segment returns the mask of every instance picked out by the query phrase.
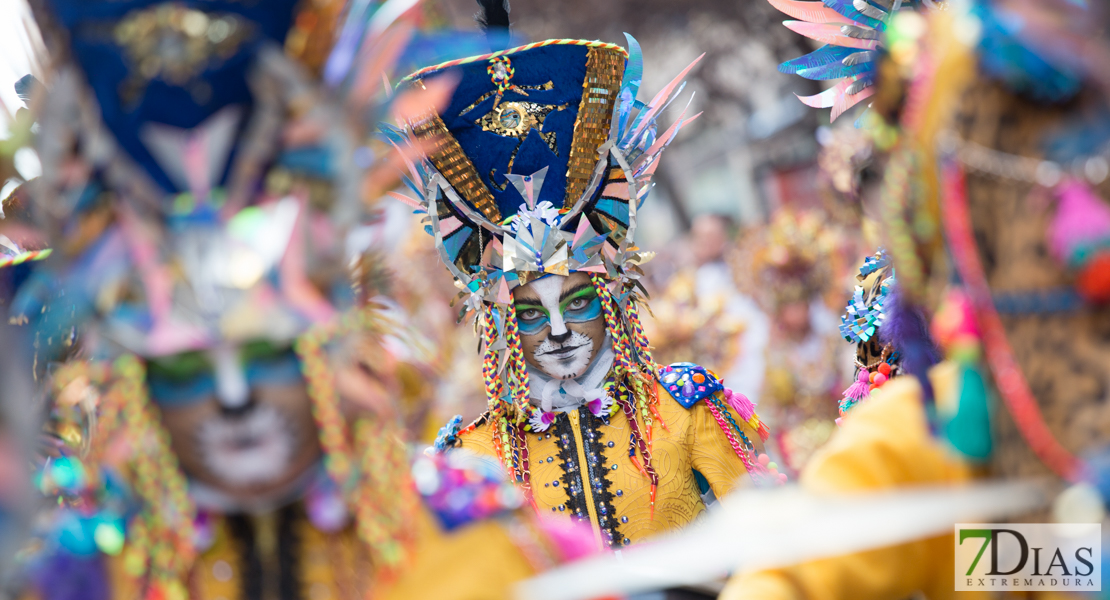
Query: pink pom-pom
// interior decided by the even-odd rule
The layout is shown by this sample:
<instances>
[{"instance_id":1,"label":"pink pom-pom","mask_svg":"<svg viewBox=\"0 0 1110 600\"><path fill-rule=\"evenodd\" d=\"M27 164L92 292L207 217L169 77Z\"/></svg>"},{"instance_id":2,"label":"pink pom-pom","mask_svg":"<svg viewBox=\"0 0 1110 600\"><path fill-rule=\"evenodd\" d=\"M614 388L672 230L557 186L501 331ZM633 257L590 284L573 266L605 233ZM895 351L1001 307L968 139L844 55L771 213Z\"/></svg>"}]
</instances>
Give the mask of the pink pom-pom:
<instances>
[{"instance_id":1,"label":"pink pom-pom","mask_svg":"<svg viewBox=\"0 0 1110 600\"><path fill-rule=\"evenodd\" d=\"M1087 251L1110 241L1110 209L1085 183L1072 179L1061 183L1057 188L1058 202L1056 215L1049 229L1048 241L1050 249L1055 258L1065 264L1076 266L1075 262L1081 262Z\"/></svg>"},{"instance_id":2,"label":"pink pom-pom","mask_svg":"<svg viewBox=\"0 0 1110 600\"><path fill-rule=\"evenodd\" d=\"M760 454L757 459L760 464L765 467L771 462L769 455L765 454Z\"/></svg>"},{"instance_id":3,"label":"pink pom-pom","mask_svg":"<svg viewBox=\"0 0 1110 600\"><path fill-rule=\"evenodd\" d=\"M878 373L875 377L873 383L876 387L880 386L888 380L887 376L883 375L882 373Z\"/></svg>"},{"instance_id":4,"label":"pink pom-pom","mask_svg":"<svg viewBox=\"0 0 1110 600\"><path fill-rule=\"evenodd\" d=\"M842 393L844 397L852 400L859 401L869 398L869 372L865 369L861 369L856 383L853 384Z\"/></svg>"}]
</instances>

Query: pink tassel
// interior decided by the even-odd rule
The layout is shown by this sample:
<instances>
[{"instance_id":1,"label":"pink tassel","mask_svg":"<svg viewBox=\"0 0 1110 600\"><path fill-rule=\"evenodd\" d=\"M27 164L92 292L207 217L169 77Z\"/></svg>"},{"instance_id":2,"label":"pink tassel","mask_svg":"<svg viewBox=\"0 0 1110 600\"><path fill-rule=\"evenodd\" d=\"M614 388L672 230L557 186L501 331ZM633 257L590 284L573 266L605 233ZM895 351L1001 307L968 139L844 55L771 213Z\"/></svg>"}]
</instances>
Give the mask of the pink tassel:
<instances>
[{"instance_id":1,"label":"pink tassel","mask_svg":"<svg viewBox=\"0 0 1110 600\"><path fill-rule=\"evenodd\" d=\"M748 421L754 413L755 407L747 397L742 394L738 393L726 388L724 391L724 396L729 405L740 417L743 421Z\"/></svg>"},{"instance_id":2,"label":"pink tassel","mask_svg":"<svg viewBox=\"0 0 1110 600\"><path fill-rule=\"evenodd\" d=\"M1050 250L1056 259L1069 266L1078 266L1086 261L1088 252L1110 242L1110 208L1085 184L1078 180L1070 179L1059 185L1057 189L1058 203L1056 215L1049 229L1048 239Z\"/></svg>"},{"instance_id":3,"label":"pink tassel","mask_svg":"<svg viewBox=\"0 0 1110 600\"><path fill-rule=\"evenodd\" d=\"M861 369L857 381L844 391L843 395L845 399L849 399L857 402L869 398L869 372L865 369Z\"/></svg>"}]
</instances>

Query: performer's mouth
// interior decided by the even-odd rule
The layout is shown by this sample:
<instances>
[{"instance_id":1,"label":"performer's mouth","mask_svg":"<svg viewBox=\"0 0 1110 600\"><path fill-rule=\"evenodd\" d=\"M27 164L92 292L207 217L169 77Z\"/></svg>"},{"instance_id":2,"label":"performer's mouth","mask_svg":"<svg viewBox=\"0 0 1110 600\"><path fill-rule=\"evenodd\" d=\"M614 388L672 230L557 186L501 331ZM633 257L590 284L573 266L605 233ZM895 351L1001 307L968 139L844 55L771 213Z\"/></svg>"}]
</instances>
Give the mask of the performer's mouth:
<instances>
[{"instance_id":1,"label":"performer's mouth","mask_svg":"<svg viewBox=\"0 0 1110 600\"><path fill-rule=\"evenodd\" d=\"M552 357L558 359L563 359L571 357L576 351L585 345L579 345L577 346L563 347L556 350L549 351L539 356Z\"/></svg>"}]
</instances>

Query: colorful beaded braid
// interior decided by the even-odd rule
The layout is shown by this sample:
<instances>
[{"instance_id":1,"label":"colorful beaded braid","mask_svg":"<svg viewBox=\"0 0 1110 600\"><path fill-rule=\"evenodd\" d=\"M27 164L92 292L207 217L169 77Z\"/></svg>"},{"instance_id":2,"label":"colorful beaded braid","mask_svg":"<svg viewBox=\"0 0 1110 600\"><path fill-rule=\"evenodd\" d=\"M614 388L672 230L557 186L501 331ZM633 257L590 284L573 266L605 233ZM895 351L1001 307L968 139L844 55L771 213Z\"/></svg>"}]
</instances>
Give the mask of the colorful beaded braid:
<instances>
[{"instance_id":1,"label":"colorful beaded braid","mask_svg":"<svg viewBox=\"0 0 1110 600\"><path fill-rule=\"evenodd\" d=\"M143 507L130 524L123 556L124 572L136 589L146 589L146 597L185 600L187 595L183 580L195 557L194 532L195 507L187 492L186 480L170 447L169 436L162 426L149 400L145 384L145 372L142 362L133 355L123 355L109 367L98 363L77 363L63 367L54 374L54 387L57 392L79 378L85 378L94 386L108 385L97 408L100 414L85 463L98 466L108 443L124 439L131 451L126 464L133 474L133 488Z\"/></svg>"},{"instance_id":2,"label":"colorful beaded braid","mask_svg":"<svg viewBox=\"0 0 1110 600\"><path fill-rule=\"evenodd\" d=\"M640 321L638 313L638 302L634 301L629 301L626 312L629 324L632 329L638 355L640 362L648 366L652 373L659 373L660 367L653 359L650 350L650 346L645 332Z\"/></svg>"},{"instance_id":3,"label":"colorful beaded braid","mask_svg":"<svg viewBox=\"0 0 1110 600\"><path fill-rule=\"evenodd\" d=\"M651 514L653 518L655 496L658 483L658 475L654 468L651 452L651 437L654 415L658 414L655 406L658 402L653 385L648 385L638 363L633 363L634 349L618 315L619 306L600 276L592 275L592 282L601 301L604 316L615 354L617 384L614 390L614 399L624 412L631 428L629 452L630 459L640 472L651 480ZM647 433L646 437L636 417L638 411L642 417ZM644 459L642 466L636 459L635 453L638 448ZM636 399L637 406L633 406L631 399ZM647 349L646 335L643 347Z\"/></svg>"},{"instance_id":4,"label":"colorful beaded braid","mask_svg":"<svg viewBox=\"0 0 1110 600\"><path fill-rule=\"evenodd\" d=\"M486 351L483 358L483 377L487 396L488 408L494 409L501 403L505 393L503 384L498 374L498 368L497 353L491 350L493 345L497 338L495 321L493 313L496 309L491 305L487 305L484 312L481 327L481 339Z\"/></svg>"},{"instance_id":5,"label":"colorful beaded braid","mask_svg":"<svg viewBox=\"0 0 1110 600\"><path fill-rule=\"evenodd\" d=\"M481 328L482 342L485 347L483 362L483 374L491 420L497 440L494 447L499 460L507 472L513 474L515 480L522 483L527 491L530 483L530 473L527 468L527 453L525 444L518 426L520 411L530 411L527 372L522 377L516 374L523 364L523 351L519 343L519 334L514 308L510 305L506 317L506 336L510 362L508 369L515 372L510 376L510 388L520 410L511 419L505 405L506 397L505 385L499 372L497 352L492 349L497 338L495 314L496 307L488 304L483 313ZM516 343L511 343L515 337Z\"/></svg>"},{"instance_id":6,"label":"colorful beaded braid","mask_svg":"<svg viewBox=\"0 0 1110 600\"><path fill-rule=\"evenodd\" d=\"M314 328L297 340L295 348L300 358L314 417L318 427L326 471L341 487L348 502L355 510L355 527L360 539L367 545L381 576L387 579L394 574L410 554L412 510L417 504L401 430L394 424L383 422L377 425L374 417L359 418L350 429L340 410L340 399L335 386L335 377L324 348L342 335L378 333L385 320L376 306L368 305L348 313L336 322ZM360 448L357 472L352 448Z\"/></svg>"},{"instance_id":7,"label":"colorful beaded braid","mask_svg":"<svg viewBox=\"0 0 1110 600\"><path fill-rule=\"evenodd\" d=\"M401 431L395 424L371 418L361 418L354 425L356 446L362 449L360 465L364 480L357 493L358 500L355 506L357 534L369 547L373 564L379 568L375 571L380 583L387 583L396 577L405 561L411 554L415 540L411 526L419 501L416 491L409 479L407 450L400 437Z\"/></svg>"},{"instance_id":8,"label":"colorful beaded braid","mask_svg":"<svg viewBox=\"0 0 1110 600\"><path fill-rule=\"evenodd\" d=\"M519 332L519 328L514 304L510 303L506 308L505 323L506 341L509 354L509 360L512 365L510 383L517 409L523 414L531 409L529 377Z\"/></svg>"},{"instance_id":9,"label":"colorful beaded braid","mask_svg":"<svg viewBox=\"0 0 1110 600\"><path fill-rule=\"evenodd\" d=\"M730 445L736 454L742 461L748 473L754 475L763 469L757 469L753 463L748 451L745 448L737 439L733 430L739 431L739 428L726 409L722 410L718 399L707 399L706 405L712 415L726 436ZM724 415L728 415L727 421Z\"/></svg>"}]
</instances>

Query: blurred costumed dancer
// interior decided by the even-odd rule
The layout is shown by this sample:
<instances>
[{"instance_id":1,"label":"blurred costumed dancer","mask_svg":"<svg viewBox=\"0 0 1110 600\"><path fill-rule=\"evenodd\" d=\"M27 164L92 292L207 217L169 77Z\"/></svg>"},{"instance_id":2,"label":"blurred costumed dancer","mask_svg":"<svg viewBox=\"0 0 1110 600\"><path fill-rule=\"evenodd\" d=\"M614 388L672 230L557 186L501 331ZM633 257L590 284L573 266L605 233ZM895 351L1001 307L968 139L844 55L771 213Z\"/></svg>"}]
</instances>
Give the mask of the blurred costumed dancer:
<instances>
[{"instance_id":1,"label":"blurred costumed dancer","mask_svg":"<svg viewBox=\"0 0 1110 600\"><path fill-rule=\"evenodd\" d=\"M426 215L427 228L459 289L460 317L473 311L484 348L483 371L489 410L467 426L457 417L442 431L440 448L456 444L499 459L541 514L575 517L590 524L598 547L619 548L688 523L704 510L698 482L723 496L747 473L756 478L768 473L758 460L765 429L747 399L726 389L711 371L689 362L660 367L653 361L639 318L645 306L636 282L649 255L633 245L637 211L645 198L661 152L689 117L685 113L666 131L656 131L655 120L679 90L684 71L647 104L635 100L643 72L639 44L629 37L629 50L607 43L576 40L551 40L426 68L409 76L403 85L420 88L458 81L450 102L389 132L400 148L424 148L424 158L411 164L408 185L418 198L401 198Z\"/></svg>"},{"instance_id":2,"label":"blurred costumed dancer","mask_svg":"<svg viewBox=\"0 0 1110 600\"><path fill-rule=\"evenodd\" d=\"M850 28L873 30L875 40L890 50L875 61L882 79L863 74L875 99L870 127L885 162L881 199L888 250L897 268L897 285L881 280L851 302L845 325L880 341L861 354L860 388L878 385L865 400L848 391L841 429L800 476L803 487L845 491L962 482L977 474L1006 478L1050 476L1057 494L1050 514L1030 515L1026 522L1103 523L1110 493L1104 394L1110 356L1106 338L1110 233L1106 147L1110 134L1105 108L1110 81L1101 68L1108 56L1104 7L1060 2L979 2L945 11L903 11L892 17L867 3L865 14L882 16L878 26L833 1L806 16L856 20ZM854 555L837 557L777 570L740 574L729 583L721 598L895 598L921 593L930 598L952 598L953 537L948 535ZM929 369L932 344L920 321L897 313L934 307L931 331L947 359ZM774 1L790 14L797 4ZM885 363L896 377L882 382ZM1030 597L1049 597L1032 589Z\"/></svg>"},{"instance_id":3,"label":"blurred costumed dancer","mask_svg":"<svg viewBox=\"0 0 1110 600\"><path fill-rule=\"evenodd\" d=\"M28 594L41 600L136 598L152 600L362 598L371 591L382 597L507 597L510 584L576 554L575 537L537 521L495 463L464 455L424 457L411 464L392 397L383 394L390 338L404 335L400 317L368 296L354 231L371 220L359 191L380 185L353 163L360 127L381 119L386 108L375 91L413 25L398 13L344 12L343 2L316 2L297 10L298 2L125 3L53 0L32 5L55 66L34 101L43 176L29 185L34 222L55 250L19 289L11 316L34 332L37 364L52 397L49 455L39 474L39 487L57 506L42 518L38 551L27 554ZM465 571L449 579L427 578L428 570L450 575L453 568Z\"/></svg>"},{"instance_id":4,"label":"blurred costumed dancer","mask_svg":"<svg viewBox=\"0 0 1110 600\"><path fill-rule=\"evenodd\" d=\"M841 245L835 229L826 224L823 216L816 212L799 212L783 209L774 216L768 226L753 234L733 261L735 269L751 274L737 279L747 281L747 287L766 309L772 323L765 354L765 373L759 408L772 431L775 449L792 472L800 471L815 450L827 440L834 427L835 409L828 400L843 387L844 372L847 368L847 359L837 334L835 317L825 304L833 279L834 254Z\"/></svg>"},{"instance_id":5,"label":"blurred costumed dancer","mask_svg":"<svg viewBox=\"0 0 1110 600\"><path fill-rule=\"evenodd\" d=\"M659 273L649 274L649 281L658 281L659 289L652 299L650 318L646 320L645 327L652 342L653 354L663 362L682 359L712 366L740 392L758 405L765 371L764 355L771 323L747 291L741 292L728 262L735 242L731 217L719 214L703 214L695 218L685 244L678 246L693 259L659 281Z\"/></svg>"}]
</instances>

